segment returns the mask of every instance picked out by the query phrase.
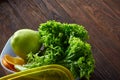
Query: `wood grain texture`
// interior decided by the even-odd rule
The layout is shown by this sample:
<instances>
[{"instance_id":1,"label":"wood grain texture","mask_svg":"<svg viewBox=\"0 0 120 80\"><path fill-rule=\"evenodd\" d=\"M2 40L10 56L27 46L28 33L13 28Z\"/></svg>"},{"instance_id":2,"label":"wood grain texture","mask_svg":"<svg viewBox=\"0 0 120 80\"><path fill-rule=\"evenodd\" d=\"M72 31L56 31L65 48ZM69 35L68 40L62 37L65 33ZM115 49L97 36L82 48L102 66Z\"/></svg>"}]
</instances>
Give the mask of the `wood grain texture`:
<instances>
[{"instance_id":1,"label":"wood grain texture","mask_svg":"<svg viewBox=\"0 0 120 80\"><path fill-rule=\"evenodd\" d=\"M1 1L0 2L0 44L1 44L0 48L0 52L1 52L6 42L11 35L17 30L23 28L30 28L36 30L38 29L39 24L47 21L48 20L54 20L62 22L73 23L84 25L87 30L88 30L90 37L89 41L88 42L92 45L93 55L95 59L96 63L95 64L95 71L93 75L92 73L91 80L120 80L120 4L119 6L120 0L3 0ZM1 76L5 75L4 71L0 68L0 76Z\"/></svg>"}]
</instances>

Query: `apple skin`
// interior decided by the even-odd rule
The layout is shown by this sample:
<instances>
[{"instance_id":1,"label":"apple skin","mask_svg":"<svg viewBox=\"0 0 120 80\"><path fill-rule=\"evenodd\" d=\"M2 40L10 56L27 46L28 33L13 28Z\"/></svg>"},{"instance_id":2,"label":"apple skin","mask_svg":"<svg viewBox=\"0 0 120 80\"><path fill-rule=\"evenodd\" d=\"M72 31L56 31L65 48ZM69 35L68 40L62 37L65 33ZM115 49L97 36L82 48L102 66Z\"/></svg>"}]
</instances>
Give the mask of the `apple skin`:
<instances>
[{"instance_id":1,"label":"apple skin","mask_svg":"<svg viewBox=\"0 0 120 80\"><path fill-rule=\"evenodd\" d=\"M10 43L15 54L20 57L24 59L25 61L27 57L28 52L29 53L32 52L33 53L37 53L39 50L41 46L40 38L39 33L38 31L35 31L31 29L21 29L17 31L13 34L13 35L11 39L11 42Z\"/></svg>"}]
</instances>

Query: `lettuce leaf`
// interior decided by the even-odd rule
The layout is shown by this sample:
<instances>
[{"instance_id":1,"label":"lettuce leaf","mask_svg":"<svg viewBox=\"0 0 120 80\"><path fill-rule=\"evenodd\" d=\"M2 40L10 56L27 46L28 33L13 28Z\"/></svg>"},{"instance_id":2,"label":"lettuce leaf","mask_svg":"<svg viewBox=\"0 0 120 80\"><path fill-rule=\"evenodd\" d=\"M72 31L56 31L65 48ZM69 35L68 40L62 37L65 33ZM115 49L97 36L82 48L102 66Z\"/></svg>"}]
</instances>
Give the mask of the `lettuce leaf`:
<instances>
[{"instance_id":1,"label":"lettuce leaf","mask_svg":"<svg viewBox=\"0 0 120 80\"><path fill-rule=\"evenodd\" d=\"M40 52L35 54L30 53L28 56L28 63L25 65L23 65L27 68L30 68L37 67L50 64L59 64L64 66L68 68L72 73L74 77L74 78L81 77L79 78L84 78L88 80L89 80L91 73L93 73L94 69L94 64L95 62L93 57L92 54L91 46L87 41L89 38L88 32L87 31L82 25L74 24L63 23L57 22L53 20L52 21L48 21L45 23L40 24L40 27L38 28L39 32L40 38L42 41L44 48L44 50ZM40 53L44 54L39 56L39 53Z\"/></svg>"}]
</instances>

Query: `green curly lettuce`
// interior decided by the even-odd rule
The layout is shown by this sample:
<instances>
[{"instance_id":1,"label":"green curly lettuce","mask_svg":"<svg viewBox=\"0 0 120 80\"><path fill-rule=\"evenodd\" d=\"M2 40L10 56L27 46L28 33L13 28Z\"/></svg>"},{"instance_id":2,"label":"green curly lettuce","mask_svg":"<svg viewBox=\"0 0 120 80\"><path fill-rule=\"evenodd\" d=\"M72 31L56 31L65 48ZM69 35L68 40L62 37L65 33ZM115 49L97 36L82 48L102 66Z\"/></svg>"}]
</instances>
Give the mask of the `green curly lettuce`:
<instances>
[{"instance_id":1,"label":"green curly lettuce","mask_svg":"<svg viewBox=\"0 0 120 80\"><path fill-rule=\"evenodd\" d=\"M89 80L91 73L93 73L94 69L94 59L92 55L92 52L90 44L87 41L89 38L87 30L81 25L73 24L63 23L57 22L53 20L54 21L48 21L45 23L40 24L39 30L40 38L42 41L44 46L44 50L42 52L41 50L42 54L43 55L39 56L39 53L35 54L30 53L28 56L28 63L25 65L24 66L28 68L31 68L45 65L50 64L59 64L64 66L68 68L72 73L74 77L74 78L81 77L79 78L84 78L88 80Z\"/></svg>"}]
</instances>

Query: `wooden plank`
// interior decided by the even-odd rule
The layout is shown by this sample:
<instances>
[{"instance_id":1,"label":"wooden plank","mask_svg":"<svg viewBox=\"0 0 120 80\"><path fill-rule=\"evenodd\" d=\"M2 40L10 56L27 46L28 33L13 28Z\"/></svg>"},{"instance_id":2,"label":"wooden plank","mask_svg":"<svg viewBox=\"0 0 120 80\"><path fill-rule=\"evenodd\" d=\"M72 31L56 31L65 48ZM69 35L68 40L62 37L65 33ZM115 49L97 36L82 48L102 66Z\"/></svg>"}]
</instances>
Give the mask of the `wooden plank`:
<instances>
[{"instance_id":1,"label":"wooden plank","mask_svg":"<svg viewBox=\"0 0 120 80\"><path fill-rule=\"evenodd\" d=\"M120 62L115 62L120 60L120 58L119 58L120 56L119 54L120 50L120 39L119 35L120 31L118 30L120 30L119 23L119 18L117 14L113 13L114 11L111 10L111 8L106 8L107 4L103 3L105 2L94 0L89 1L87 0L76 0L72 2L71 2L68 0L59 0L57 1L65 10L77 23L85 25L85 26L88 30L91 37L90 41L93 45L94 43L100 51L101 50L106 57L114 64L114 62L116 66L119 70L120 69L120 65L118 65ZM117 17L115 17L111 15L115 15ZM116 26L117 30L113 28L115 28ZM73 12L75 12L76 11L75 15ZM105 8L103 7L101 6L105 6ZM92 39L94 42L91 41ZM108 50L109 48L110 50L110 51ZM79 17L78 15L79 13ZM113 56L114 54L114 58ZM117 25L114 25L115 24Z\"/></svg>"},{"instance_id":2,"label":"wooden plank","mask_svg":"<svg viewBox=\"0 0 120 80\"><path fill-rule=\"evenodd\" d=\"M54 20L62 22L73 23L81 24L85 26L85 27L88 31L90 36L90 40L88 41L92 46L93 54L96 62L96 66L94 74L92 74L91 80L120 80L120 23L120 4L119 6L120 0L72 0L22 0L24 1L18 0L3 0L1 1L0 2L0 44L1 42L0 50L1 52L8 38L17 30L23 28L30 28L36 30L37 30L40 23L45 22L48 20ZM4 74L3 70L2 73ZM2 77L3 75L0 74Z\"/></svg>"},{"instance_id":3,"label":"wooden plank","mask_svg":"<svg viewBox=\"0 0 120 80\"><path fill-rule=\"evenodd\" d=\"M0 35L0 41L1 45L0 48L0 52L1 52L5 44L10 36L17 30L21 28L24 28L25 26L24 22L20 19L22 18L17 14L18 13L14 11L8 3L9 2L4 1L6 2L0 4L0 33L1 37Z\"/></svg>"},{"instance_id":4,"label":"wooden plank","mask_svg":"<svg viewBox=\"0 0 120 80\"><path fill-rule=\"evenodd\" d=\"M85 25L90 35L90 39L89 42L93 45L91 46L96 46L92 49L95 49L100 52L95 52L93 51L94 56L96 60L96 71L95 69L96 79L98 80L97 77L101 77L98 79L103 80L116 80L120 79L119 77L118 79L118 75L120 75L120 72L117 71L120 71L120 54L119 56L120 48L120 37L119 35L120 31L119 31L120 29L119 20L120 22L119 15L114 12L108 5L101 0L100 1L94 0L75 0L71 2L68 0L57 0L57 1L65 10L76 22L77 23Z\"/></svg>"},{"instance_id":5,"label":"wooden plank","mask_svg":"<svg viewBox=\"0 0 120 80\"><path fill-rule=\"evenodd\" d=\"M30 0L25 0L21 2L14 0L11 1L11 0L9 2L13 8L17 11L20 16L22 16L23 19L26 24L28 24L28 26L35 27L33 26L38 27L41 22L44 22L48 20L55 20L63 22L73 22L71 18L70 20L70 16L64 11L63 10L54 0L52 1L53 0L48 1L50 0L35 0L37 1L33 0L29 1ZM24 9L23 7L24 5ZM53 3L55 4L52 4Z\"/></svg>"}]
</instances>

